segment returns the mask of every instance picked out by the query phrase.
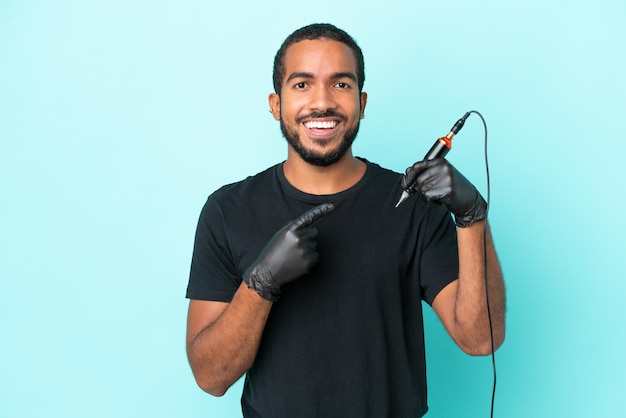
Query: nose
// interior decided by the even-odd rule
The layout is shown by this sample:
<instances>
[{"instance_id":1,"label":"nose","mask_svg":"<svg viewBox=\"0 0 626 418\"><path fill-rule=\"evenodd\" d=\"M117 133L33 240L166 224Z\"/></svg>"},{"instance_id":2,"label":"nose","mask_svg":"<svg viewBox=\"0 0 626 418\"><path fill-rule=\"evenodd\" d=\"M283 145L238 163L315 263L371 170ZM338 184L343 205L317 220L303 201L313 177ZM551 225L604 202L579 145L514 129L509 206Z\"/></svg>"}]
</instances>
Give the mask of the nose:
<instances>
[{"instance_id":1,"label":"nose","mask_svg":"<svg viewBox=\"0 0 626 418\"><path fill-rule=\"evenodd\" d=\"M313 90L310 105L311 110L318 111L323 113L331 109L336 109L336 103L330 90L331 87L321 86Z\"/></svg>"}]
</instances>

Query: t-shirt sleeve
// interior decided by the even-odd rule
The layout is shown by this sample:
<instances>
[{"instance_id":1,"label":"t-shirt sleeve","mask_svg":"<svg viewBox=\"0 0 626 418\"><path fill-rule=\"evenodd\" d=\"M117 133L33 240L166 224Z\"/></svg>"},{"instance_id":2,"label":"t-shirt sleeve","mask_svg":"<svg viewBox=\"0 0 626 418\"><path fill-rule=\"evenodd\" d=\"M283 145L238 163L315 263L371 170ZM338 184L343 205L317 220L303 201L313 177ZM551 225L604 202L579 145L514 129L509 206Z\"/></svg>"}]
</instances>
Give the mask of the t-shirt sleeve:
<instances>
[{"instance_id":1,"label":"t-shirt sleeve","mask_svg":"<svg viewBox=\"0 0 626 418\"><path fill-rule=\"evenodd\" d=\"M422 297L430 306L438 293L447 285L458 278L458 252L456 227L449 212L443 205L433 205L428 215L426 222L420 269Z\"/></svg>"},{"instance_id":2,"label":"t-shirt sleeve","mask_svg":"<svg viewBox=\"0 0 626 418\"><path fill-rule=\"evenodd\" d=\"M195 237L189 280L186 297L190 299L195 299L226 302L230 302L242 280L235 267L228 244L224 225L224 214L215 200L209 197L200 214Z\"/></svg>"}]
</instances>

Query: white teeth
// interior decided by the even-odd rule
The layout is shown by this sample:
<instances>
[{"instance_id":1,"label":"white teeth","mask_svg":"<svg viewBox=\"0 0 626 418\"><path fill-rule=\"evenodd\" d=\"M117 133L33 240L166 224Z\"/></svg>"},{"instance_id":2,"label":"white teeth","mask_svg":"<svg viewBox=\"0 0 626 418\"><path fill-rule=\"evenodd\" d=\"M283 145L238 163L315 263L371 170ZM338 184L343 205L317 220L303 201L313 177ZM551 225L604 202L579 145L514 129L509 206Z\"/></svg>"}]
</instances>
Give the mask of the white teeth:
<instances>
[{"instance_id":1,"label":"white teeth","mask_svg":"<svg viewBox=\"0 0 626 418\"><path fill-rule=\"evenodd\" d=\"M313 128L322 129L330 129L334 128L337 124L337 122L335 121L310 121L305 123L305 126L310 129L315 129Z\"/></svg>"}]
</instances>

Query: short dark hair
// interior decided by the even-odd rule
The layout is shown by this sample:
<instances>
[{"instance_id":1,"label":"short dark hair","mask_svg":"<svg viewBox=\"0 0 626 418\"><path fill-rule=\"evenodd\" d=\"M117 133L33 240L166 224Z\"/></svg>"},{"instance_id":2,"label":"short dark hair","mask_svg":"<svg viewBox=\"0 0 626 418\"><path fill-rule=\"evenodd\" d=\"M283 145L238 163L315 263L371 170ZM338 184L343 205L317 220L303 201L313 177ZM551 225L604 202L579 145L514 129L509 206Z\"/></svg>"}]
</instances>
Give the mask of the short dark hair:
<instances>
[{"instance_id":1,"label":"short dark hair","mask_svg":"<svg viewBox=\"0 0 626 418\"><path fill-rule=\"evenodd\" d=\"M365 79L364 60L362 51L354 39L349 34L333 25L325 23L315 23L303 27L295 31L287 37L277 52L274 60L273 73L273 83L275 92L280 95L281 85L285 75L285 54L288 47L295 43L305 40L315 40L325 38L343 43L349 47L354 53L357 63L357 80L359 92L362 91Z\"/></svg>"}]
</instances>

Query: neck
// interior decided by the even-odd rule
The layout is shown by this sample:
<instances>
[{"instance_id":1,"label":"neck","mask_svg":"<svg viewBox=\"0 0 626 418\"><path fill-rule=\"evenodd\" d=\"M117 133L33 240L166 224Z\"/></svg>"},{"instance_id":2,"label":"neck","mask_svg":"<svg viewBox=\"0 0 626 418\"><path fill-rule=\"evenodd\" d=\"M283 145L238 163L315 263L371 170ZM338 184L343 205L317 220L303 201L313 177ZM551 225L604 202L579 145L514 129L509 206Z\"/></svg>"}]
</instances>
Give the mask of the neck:
<instances>
[{"instance_id":1,"label":"neck","mask_svg":"<svg viewBox=\"0 0 626 418\"><path fill-rule=\"evenodd\" d=\"M338 193L347 189L355 185L364 175L366 168L366 164L352 155L351 151L346 152L343 158L336 163L325 167L320 167L309 164L302 160L293 150L289 149L288 159L283 165L284 174L289 183L296 188L306 193L320 195L326 195Z\"/></svg>"}]
</instances>

